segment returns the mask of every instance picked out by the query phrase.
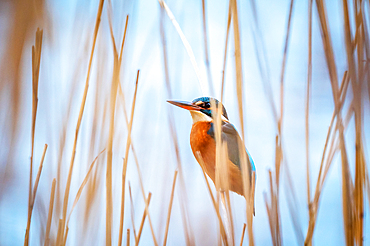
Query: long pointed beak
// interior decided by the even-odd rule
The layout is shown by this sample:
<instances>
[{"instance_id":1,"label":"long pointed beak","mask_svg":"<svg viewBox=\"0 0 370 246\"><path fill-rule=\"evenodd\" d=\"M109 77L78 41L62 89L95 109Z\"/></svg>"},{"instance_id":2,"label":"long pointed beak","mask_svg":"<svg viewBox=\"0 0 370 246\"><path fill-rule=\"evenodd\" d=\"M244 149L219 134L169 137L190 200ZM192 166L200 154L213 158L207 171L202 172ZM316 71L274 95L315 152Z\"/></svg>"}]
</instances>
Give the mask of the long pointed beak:
<instances>
[{"instance_id":1,"label":"long pointed beak","mask_svg":"<svg viewBox=\"0 0 370 246\"><path fill-rule=\"evenodd\" d=\"M185 109L190 110L200 111L201 108L202 110L202 108L198 106L193 104L190 102L183 101L179 101L167 100L167 102L174 105Z\"/></svg>"}]
</instances>

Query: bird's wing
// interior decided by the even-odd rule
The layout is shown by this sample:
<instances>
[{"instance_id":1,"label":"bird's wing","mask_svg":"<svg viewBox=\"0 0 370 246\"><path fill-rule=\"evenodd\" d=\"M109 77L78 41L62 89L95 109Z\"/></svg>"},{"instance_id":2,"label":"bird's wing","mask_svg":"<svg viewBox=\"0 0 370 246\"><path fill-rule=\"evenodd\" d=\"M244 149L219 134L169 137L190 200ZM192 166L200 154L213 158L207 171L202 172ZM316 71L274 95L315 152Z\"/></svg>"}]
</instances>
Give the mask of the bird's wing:
<instances>
[{"instance_id":1,"label":"bird's wing","mask_svg":"<svg viewBox=\"0 0 370 246\"><path fill-rule=\"evenodd\" d=\"M239 149L244 149L239 146L242 145L242 141L239 135L234 126L230 123L224 123L221 127L222 141L226 141L228 150L228 156L231 162L232 161L236 166L238 166L240 170L241 167Z\"/></svg>"},{"instance_id":2,"label":"bird's wing","mask_svg":"<svg viewBox=\"0 0 370 246\"><path fill-rule=\"evenodd\" d=\"M248 167L250 172L249 172L251 175L251 171L255 171L255 168L254 163L250 155L246 149L244 148L245 147L241 148L238 146L243 145L243 143L237 131L233 125L231 123L227 122L222 122L221 130L222 138L223 141L226 141L228 150L228 157L232 163L233 162L240 170L241 168L241 164L239 152L239 149L245 149L248 156ZM214 124L212 123L211 127L208 132L208 134L212 136L214 139Z\"/></svg>"}]
</instances>

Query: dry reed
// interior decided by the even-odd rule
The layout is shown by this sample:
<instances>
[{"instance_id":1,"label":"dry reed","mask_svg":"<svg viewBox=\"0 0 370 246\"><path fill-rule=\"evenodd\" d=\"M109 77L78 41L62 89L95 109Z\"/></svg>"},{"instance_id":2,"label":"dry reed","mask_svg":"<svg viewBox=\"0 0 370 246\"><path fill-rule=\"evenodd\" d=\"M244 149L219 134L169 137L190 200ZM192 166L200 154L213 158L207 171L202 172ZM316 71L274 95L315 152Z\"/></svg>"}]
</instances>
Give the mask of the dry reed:
<instances>
[{"instance_id":1,"label":"dry reed","mask_svg":"<svg viewBox=\"0 0 370 246\"><path fill-rule=\"evenodd\" d=\"M243 226L241 238L240 242L240 246L244 245L243 244L246 227L246 225L244 222Z\"/></svg>"},{"instance_id":2,"label":"dry reed","mask_svg":"<svg viewBox=\"0 0 370 246\"><path fill-rule=\"evenodd\" d=\"M78 118L76 126L74 142L73 147L70 164L68 174L64 197L63 204L63 210L61 228L59 240L62 240L64 237L64 228L66 221L67 211L71 181L76 152L76 148L79 132L86 101L89 85L90 75L92 63L96 42L98 32L100 24L102 11L104 2L104 0L100 0L96 19L93 37L93 42L89 62L84 91L82 99ZM57 241L58 246L63 243L62 241Z\"/></svg>"},{"instance_id":3,"label":"dry reed","mask_svg":"<svg viewBox=\"0 0 370 246\"><path fill-rule=\"evenodd\" d=\"M239 146L240 160L241 166L243 185L244 195L246 199L246 213L247 225L248 233L249 245L254 246L253 221L253 204L252 207L249 200L251 192L249 185L250 185L250 179L251 175L247 166L247 164L249 161L244 150L245 142L244 118L243 105L243 94L244 90L243 83L242 62L241 57L241 46L239 25L238 8L236 0L230 0L229 2L232 15L233 25L234 38L235 60L235 74L236 92L238 104L238 108L241 131L242 146L240 143Z\"/></svg>"},{"instance_id":4,"label":"dry reed","mask_svg":"<svg viewBox=\"0 0 370 246\"><path fill-rule=\"evenodd\" d=\"M125 157L123 161L122 180L122 189L121 204L120 223L120 227L118 245L122 245L123 221L124 223L124 212L125 192L125 188L126 176L128 159L128 155L130 147L131 141L131 133L136 101L137 91L139 76L139 70L138 69L137 74L135 88L133 100L132 104L131 113L130 119L128 127L128 132L126 144Z\"/></svg>"},{"instance_id":5,"label":"dry reed","mask_svg":"<svg viewBox=\"0 0 370 246\"><path fill-rule=\"evenodd\" d=\"M206 94L207 90L205 88L204 83L201 77L199 68L197 64L196 59L193 52L191 47L174 16L169 8L166 3L162 0L158 0L161 6L166 12L168 16L175 28L180 37L183 44L187 52L194 69L195 73L196 73L202 94Z\"/></svg>"},{"instance_id":6,"label":"dry reed","mask_svg":"<svg viewBox=\"0 0 370 246\"><path fill-rule=\"evenodd\" d=\"M168 114L168 118L172 143L175 149L176 158L177 162L177 168L179 172L179 189L178 189L181 194L180 199L180 204L183 227L185 235L187 245L193 245L195 244L194 240L188 220L188 211L186 205L188 199L184 177L182 168L182 164L179 152L179 145L174 122L174 118L171 107ZM170 80L169 75L169 70L167 48L165 30L164 26L165 10L176 29L188 53L193 66L197 72L197 65L193 63L193 56L190 54L193 54L191 48L183 34L171 11L166 6L164 2L160 0L159 3L161 7L160 26L160 32L162 44L163 56L164 70L165 80L168 97L172 99L172 92ZM202 84L198 77L198 81L200 84L201 90L204 91Z\"/></svg>"},{"instance_id":7,"label":"dry reed","mask_svg":"<svg viewBox=\"0 0 370 246\"><path fill-rule=\"evenodd\" d=\"M229 1L229 6L227 22L226 34L225 43L224 55L223 64L221 86L221 92L220 101L222 104L223 100L224 93L225 77L226 63L227 57L228 41L229 37L229 33L230 29L232 12L231 6L231 1Z\"/></svg>"},{"instance_id":8,"label":"dry reed","mask_svg":"<svg viewBox=\"0 0 370 246\"><path fill-rule=\"evenodd\" d=\"M48 246L50 242L50 237L49 239L51 226L53 211L54 203L55 189L56 183L56 179L54 178L52 183L50 199L49 205L49 209L47 223L46 229L45 236L44 246Z\"/></svg>"},{"instance_id":9,"label":"dry reed","mask_svg":"<svg viewBox=\"0 0 370 246\"><path fill-rule=\"evenodd\" d=\"M166 246L167 242L167 238L168 234L170 220L172 208L174 193L175 187L178 171L176 170L174 174L174 176L173 181L171 194L170 201L168 209L168 211L166 225L165 234L163 244L163 246Z\"/></svg>"},{"instance_id":10,"label":"dry reed","mask_svg":"<svg viewBox=\"0 0 370 246\"><path fill-rule=\"evenodd\" d=\"M33 189L32 196L32 200L30 206L30 212L27 223L27 226L25 240L24 244L27 245L28 245L29 241L29 235L31 219L33 209L35 201L37 190L41 174L43 166L45 156L48 145L46 144L45 144L42 156L39 167L35 182Z\"/></svg>"},{"instance_id":11,"label":"dry reed","mask_svg":"<svg viewBox=\"0 0 370 246\"><path fill-rule=\"evenodd\" d=\"M306 149L306 169L307 191L307 203L309 211L308 210L310 219L313 215L313 211L311 201L311 192L310 169L310 160L309 156L310 152L309 143L310 143L309 138L309 110L311 93L312 73L312 4L313 0L309 0L308 11L308 54L307 77L306 97L305 122L305 127ZM312 246L312 243L309 243L308 246Z\"/></svg>"},{"instance_id":12,"label":"dry reed","mask_svg":"<svg viewBox=\"0 0 370 246\"><path fill-rule=\"evenodd\" d=\"M29 233L32 213L33 207L32 203L33 199L32 189L33 169L33 158L35 137L35 133L36 119L38 103L38 86L40 66L43 30L37 29L36 33L35 44L32 48L32 116L31 139L31 147L30 168L29 183L28 206L28 213L27 226L25 236L24 244L25 246L29 244Z\"/></svg>"},{"instance_id":13,"label":"dry reed","mask_svg":"<svg viewBox=\"0 0 370 246\"><path fill-rule=\"evenodd\" d=\"M40 163L36 177L35 183L33 188L32 197L32 204L31 202L32 208L33 208L35 201L37 191L40 178L42 170L45 157L48 146L49 145L45 144L43 152Z\"/></svg>"},{"instance_id":14,"label":"dry reed","mask_svg":"<svg viewBox=\"0 0 370 246\"><path fill-rule=\"evenodd\" d=\"M206 8L205 4L206 6L205 0L202 0L202 14L203 26L204 46L205 58L205 62L207 74L209 89L210 96L211 95L215 95L215 93L213 85L212 76L211 72L209 55L208 46L207 27Z\"/></svg>"},{"instance_id":15,"label":"dry reed","mask_svg":"<svg viewBox=\"0 0 370 246\"><path fill-rule=\"evenodd\" d=\"M105 150L105 149L98 154L90 165L89 169L82 183L81 184L79 189L76 195L71 209L67 218L66 224L67 230L68 228L69 222L73 211L77 204L84 188L89 179L91 175L92 170L98 158ZM65 233L63 242L64 241L63 245L67 244L66 243L67 237L67 233Z\"/></svg>"},{"instance_id":16,"label":"dry reed","mask_svg":"<svg viewBox=\"0 0 370 246\"><path fill-rule=\"evenodd\" d=\"M129 190L130 203L131 211L131 222L133 230L135 241L136 244L137 236L136 231L134 217L135 219L134 205L132 197L131 185L130 182L128 182Z\"/></svg>"},{"instance_id":17,"label":"dry reed","mask_svg":"<svg viewBox=\"0 0 370 246\"><path fill-rule=\"evenodd\" d=\"M115 115L117 91L119 81L120 71L120 67L119 57L114 36L113 31L112 22L111 5L111 1L108 1L108 5L107 9L108 13L111 39L113 50L113 70L111 86L110 101L110 106L109 129L107 148L107 156L106 179L106 245L112 245L112 225L113 207L112 184L112 165L113 151L112 153L113 143L114 129ZM122 245L122 233L124 229L120 228L119 239L119 245ZM125 42L123 37L122 44Z\"/></svg>"},{"instance_id":18,"label":"dry reed","mask_svg":"<svg viewBox=\"0 0 370 246\"><path fill-rule=\"evenodd\" d=\"M128 22L128 16L126 16L126 22L119 55L118 53L114 36L113 31L111 8L111 3L110 0L108 6L109 24L112 44L113 48L114 66L113 70L111 91L110 102L110 113L109 136L107 148L107 162L106 185L107 193L106 224L106 244L111 245L112 212L113 208L112 199L112 150L113 146L114 126L115 118L116 100L119 81L123 50L125 42ZM130 146L130 142L131 127L129 131L124 162L124 168L122 176L122 204L124 204L124 189L126 170L127 165L128 151ZM121 204L121 218L119 236L118 245L122 245L123 222L123 218L124 208ZM135 103L137 88L137 80L136 83L134 101ZM140 75L138 70L137 77ZM132 124L132 117L131 119L131 126ZM133 111L132 116L133 118Z\"/></svg>"},{"instance_id":19,"label":"dry reed","mask_svg":"<svg viewBox=\"0 0 370 246\"><path fill-rule=\"evenodd\" d=\"M145 220L145 219L147 215L147 209L145 208L143 213L142 218L139 229L137 237L135 240L136 241L135 244L137 246L139 243L141 236ZM149 193L147 198L145 200L145 205L146 203L148 207L149 206L152 194L153 193Z\"/></svg>"},{"instance_id":20,"label":"dry reed","mask_svg":"<svg viewBox=\"0 0 370 246\"><path fill-rule=\"evenodd\" d=\"M129 246L130 244L130 229L127 229L126 238L126 246Z\"/></svg>"}]
</instances>

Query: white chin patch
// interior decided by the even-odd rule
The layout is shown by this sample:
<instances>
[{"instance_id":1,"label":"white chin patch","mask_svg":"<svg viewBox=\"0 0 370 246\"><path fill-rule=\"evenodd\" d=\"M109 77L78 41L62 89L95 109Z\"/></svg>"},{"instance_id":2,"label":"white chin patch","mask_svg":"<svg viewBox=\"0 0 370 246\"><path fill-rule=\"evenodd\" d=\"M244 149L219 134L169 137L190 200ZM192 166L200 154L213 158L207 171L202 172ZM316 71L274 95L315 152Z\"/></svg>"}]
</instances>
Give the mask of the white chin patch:
<instances>
[{"instance_id":1,"label":"white chin patch","mask_svg":"<svg viewBox=\"0 0 370 246\"><path fill-rule=\"evenodd\" d=\"M193 124L197 122L202 121L208 122L212 121L212 118L205 114L199 111L190 110L190 114L191 114L193 120Z\"/></svg>"}]
</instances>

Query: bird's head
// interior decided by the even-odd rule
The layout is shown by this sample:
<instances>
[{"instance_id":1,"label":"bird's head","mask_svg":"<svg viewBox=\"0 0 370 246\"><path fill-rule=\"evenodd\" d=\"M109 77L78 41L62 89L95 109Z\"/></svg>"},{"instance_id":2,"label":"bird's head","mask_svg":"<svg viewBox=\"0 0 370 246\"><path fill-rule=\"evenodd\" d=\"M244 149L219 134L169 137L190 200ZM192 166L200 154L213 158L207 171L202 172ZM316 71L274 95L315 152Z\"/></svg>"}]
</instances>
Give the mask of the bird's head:
<instances>
[{"instance_id":1,"label":"bird's head","mask_svg":"<svg viewBox=\"0 0 370 246\"><path fill-rule=\"evenodd\" d=\"M170 100L166 101L176 106L189 110L193 119L193 123L200 121L212 121L212 110L215 110L215 108L212 108L212 104L219 108L219 103L222 107L222 117L221 115L222 120L227 121L228 121L228 117L225 108L217 99L209 97L201 97L195 99L191 102L179 101L174 101Z\"/></svg>"}]
</instances>

